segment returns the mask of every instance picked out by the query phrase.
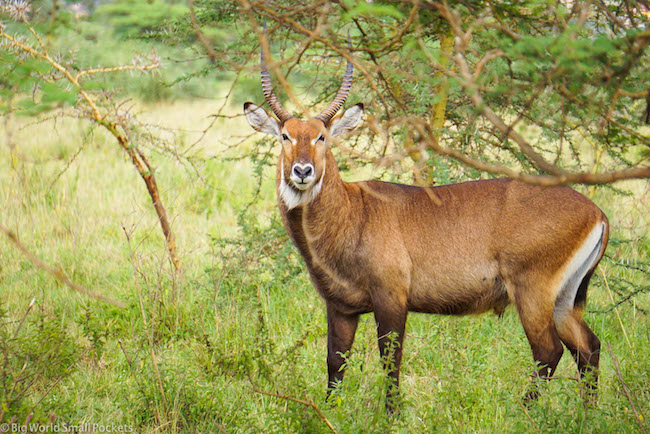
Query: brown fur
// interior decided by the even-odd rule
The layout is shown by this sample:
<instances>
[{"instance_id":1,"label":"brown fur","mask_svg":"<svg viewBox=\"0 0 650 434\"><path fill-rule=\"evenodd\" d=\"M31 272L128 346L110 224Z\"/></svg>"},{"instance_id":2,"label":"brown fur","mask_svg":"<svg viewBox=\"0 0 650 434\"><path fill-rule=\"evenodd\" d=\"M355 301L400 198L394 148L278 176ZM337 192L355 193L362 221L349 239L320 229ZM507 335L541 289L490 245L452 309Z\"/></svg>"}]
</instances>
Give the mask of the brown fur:
<instances>
[{"instance_id":1,"label":"brown fur","mask_svg":"<svg viewBox=\"0 0 650 434\"><path fill-rule=\"evenodd\" d=\"M317 181L325 174L321 191L310 202L288 210L281 198L279 205L285 227L306 262L313 283L328 306L328 367L330 388L343 378L343 360L340 355L351 349L359 314L374 312L377 323L381 355L387 354L390 332L394 333L400 346L394 353L394 366L389 373L397 387L407 311L457 315L481 313L492 310L501 315L509 303L515 303L536 361L541 365L538 376L551 376L562 354L562 342L572 351L582 374L586 370L597 371L600 343L581 318L580 306L586 296L586 285L607 244L607 220L601 210L588 199L570 188L533 186L511 179L486 180L426 188L375 181L348 183L341 180L334 157L325 144L311 144L325 127L317 121L304 122L291 118L281 128L296 140L295 144L284 142L277 173L278 196L280 194L281 162L284 168L284 179L288 178L294 162L314 164ZM580 286L575 308L558 320L553 318L562 273L592 230L603 222L602 248ZM391 391L387 405L392 409Z\"/></svg>"}]
</instances>

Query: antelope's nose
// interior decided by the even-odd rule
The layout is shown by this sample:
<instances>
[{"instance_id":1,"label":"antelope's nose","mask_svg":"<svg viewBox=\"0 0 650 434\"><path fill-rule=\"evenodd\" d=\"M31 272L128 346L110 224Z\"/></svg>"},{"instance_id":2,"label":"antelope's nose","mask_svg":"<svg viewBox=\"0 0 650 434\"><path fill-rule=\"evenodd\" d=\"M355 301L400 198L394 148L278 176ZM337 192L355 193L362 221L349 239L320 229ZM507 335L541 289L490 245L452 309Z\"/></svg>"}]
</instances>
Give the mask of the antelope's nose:
<instances>
[{"instance_id":1,"label":"antelope's nose","mask_svg":"<svg viewBox=\"0 0 650 434\"><path fill-rule=\"evenodd\" d=\"M304 164L296 163L293 167L293 172L296 177L300 178L301 182L302 181L306 178L313 175L314 171L313 165L311 164Z\"/></svg>"}]
</instances>

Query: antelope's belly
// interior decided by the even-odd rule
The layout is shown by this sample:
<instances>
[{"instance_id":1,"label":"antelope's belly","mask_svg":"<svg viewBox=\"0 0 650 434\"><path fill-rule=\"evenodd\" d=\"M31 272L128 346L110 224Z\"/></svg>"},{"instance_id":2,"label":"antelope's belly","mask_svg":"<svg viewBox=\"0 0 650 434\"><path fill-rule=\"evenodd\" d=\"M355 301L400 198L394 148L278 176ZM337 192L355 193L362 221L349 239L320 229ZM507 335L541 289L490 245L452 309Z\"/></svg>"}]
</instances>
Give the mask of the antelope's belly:
<instances>
[{"instance_id":1,"label":"antelope's belly","mask_svg":"<svg viewBox=\"0 0 650 434\"><path fill-rule=\"evenodd\" d=\"M414 270L408 300L408 306L411 311L441 314L460 315L482 313L493 309L497 314L501 314L510 301L504 281L498 273L496 264L471 264L470 266L460 267L453 271L444 270L432 271L425 273L420 270Z\"/></svg>"}]
</instances>

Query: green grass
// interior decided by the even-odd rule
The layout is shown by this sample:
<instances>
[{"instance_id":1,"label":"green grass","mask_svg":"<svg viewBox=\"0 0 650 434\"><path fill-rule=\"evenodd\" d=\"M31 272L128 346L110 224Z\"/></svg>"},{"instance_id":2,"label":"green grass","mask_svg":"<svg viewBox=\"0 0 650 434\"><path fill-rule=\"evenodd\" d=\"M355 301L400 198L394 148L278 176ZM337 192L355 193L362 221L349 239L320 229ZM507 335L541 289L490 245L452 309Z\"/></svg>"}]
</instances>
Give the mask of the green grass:
<instances>
[{"instance_id":1,"label":"green grass","mask_svg":"<svg viewBox=\"0 0 650 434\"><path fill-rule=\"evenodd\" d=\"M274 197L274 170L247 160L231 159L255 148L250 139L235 150L225 148L250 132L242 117L217 122L194 150L197 173L168 154L147 147L177 237L184 272L172 274L160 230L143 182L112 138L80 121L66 119L33 124L30 119L13 119L7 124L16 153L0 156L0 222L18 234L20 241L47 263L59 265L72 280L127 304L124 310L77 294L36 268L4 236L0 238L0 354L5 385L17 384L14 401L7 402L8 393L0 383L6 421L15 415L20 422L33 412L33 420L45 424L50 417L69 424L131 425L138 431L327 432L327 427L311 407L257 392L253 389L313 402L339 432L497 432L635 432L640 430L606 346L610 343L638 413L650 418L650 317L650 295L646 292L611 311L612 299L619 300L617 279L627 279L637 287L648 284L648 274L614 265L619 260L649 261L647 182L630 182L622 185L634 195L623 198L606 189L586 190L609 215L615 238L634 240L608 249L611 259L601 264L610 289L599 274L592 284L586 319L603 342L599 402L592 408L583 408L575 365L566 351L553 382L548 383L540 400L527 409L521 403L535 365L515 310L509 309L501 319L491 315L456 318L415 314L409 316L402 373L402 417L386 418L383 403L384 377L379 362L373 317L366 315L361 321L345 381L337 391L334 406L324 403L326 374L326 324L324 304L313 289L302 261L279 224ZM185 130L177 133L176 150L187 150L209 124L217 102L140 105L142 116L152 122ZM0 149L7 150L7 134L0 134ZM19 325L32 299L36 300L20 329Z\"/></svg>"}]
</instances>

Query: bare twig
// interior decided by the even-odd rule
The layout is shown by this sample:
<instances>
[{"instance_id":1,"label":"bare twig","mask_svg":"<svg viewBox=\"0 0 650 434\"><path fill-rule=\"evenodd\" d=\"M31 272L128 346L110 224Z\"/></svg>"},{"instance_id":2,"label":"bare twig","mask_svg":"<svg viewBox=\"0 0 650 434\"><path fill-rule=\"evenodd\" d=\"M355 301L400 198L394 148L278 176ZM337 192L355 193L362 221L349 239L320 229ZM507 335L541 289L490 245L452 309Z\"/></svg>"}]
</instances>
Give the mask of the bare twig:
<instances>
[{"instance_id":1,"label":"bare twig","mask_svg":"<svg viewBox=\"0 0 650 434\"><path fill-rule=\"evenodd\" d=\"M303 405L311 408L317 413L320 418L327 426L332 432L336 433L337 431L331 423L325 416L315 403L311 399L307 400L309 401L300 399L287 395L280 394L269 392L263 391L256 387L252 379L249 376L249 382L250 380L252 390L256 393L281 399L292 401Z\"/></svg>"},{"instance_id":2,"label":"bare twig","mask_svg":"<svg viewBox=\"0 0 650 434\"><path fill-rule=\"evenodd\" d=\"M541 431L537 425L531 417L523 403L519 403L519 404L523 410L525 415L530 422L531 422L532 426L535 430L537 433L541 433Z\"/></svg>"},{"instance_id":3,"label":"bare twig","mask_svg":"<svg viewBox=\"0 0 650 434\"><path fill-rule=\"evenodd\" d=\"M121 350L124 355L131 372L133 375L136 383L144 401L149 409L151 411L151 404L146 392L140 380L142 379L138 376L133 366L133 362L126 351L121 340L117 340L119 346Z\"/></svg>"},{"instance_id":4,"label":"bare twig","mask_svg":"<svg viewBox=\"0 0 650 434\"><path fill-rule=\"evenodd\" d=\"M135 258L135 252L132 248L129 235L123 225L122 227L126 237L134 273L134 280L138 294L139 305L145 330L147 337L152 363L165 410L166 411L169 409L164 387L157 361L157 358L154 347L154 340L153 336L154 330L153 318L149 327L149 324L144 306L142 291L138 282L138 269Z\"/></svg>"},{"instance_id":5,"label":"bare twig","mask_svg":"<svg viewBox=\"0 0 650 434\"><path fill-rule=\"evenodd\" d=\"M50 192L56 183L68 170L76 159L80 154L84 147L82 144L77 150L69 160L66 164L66 165L57 175L50 183L48 187L47 192Z\"/></svg>"},{"instance_id":6,"label":"bare twig","mask_svg":"<svg viewBox=\"0 0 650 434\"><path fill-rule=\"evenodd\" d=\"M157 61L147 65L124 65L113 67L98 68L82 70L75 77L76 82L85 75L91 75L101 73L108 73L124 71L139 71L143 72L152 70L156 69L160 67L160 63Z\"/></svg>"},{"instance_id":7,"label":"bare twig","mask_svg":"<svg viewBox=\"0 0 650 434\"><path fill-rule=\"evenodd\" d=\"M32 299L21 319L19 324L14 333L13 337L14 339L16 338L26 319L28 315L35 303L36 299L32 297Z\"/></svg>"},{"instance_id":8,"label":"bare twig","mask_svg":"<svg viewBox=\"0 0 650 434\"><path fill-rule=\"evenodd\" d=\"M121 308L125 308L125 305L121 302L110 298L98 293L93 292L82 286L72 281L61 271L45 263L27 249L18 239L16 235L1 224L0 225L0 232L4 233L9 239L32 263L36 267L50 274L63 283L72 289L78 292L101 301L112 304Z\"/></svg>"},{"instance_id":9,"label":"bare twig","mask_svg":"<svg viewBox=\"0 0 650 434\"><path fill-rule=\"evenodd\" d=\"M621 319L620 315L618 311L618 307L615 303L610 286L609 285L606 275L602 268L603 267L598 267L603 279L603 282L607 290L615 312L626 341L630 349L632 346L630 342L625 328Z\"/></svg>"},{"instance_id":10,"label":"bare twig","mask_svg":"<svg viewBox=\"0 0 650 434\"><path fill-rule=\"evenodd\" d=\"M65 369L48 388L34 404L31 409L32 413L36 409L55 387L66 377L68 369ZM88 353L89 349L87 347L83 354L80 355L79 358L82 358ZM70 365L70 367L77 363L77 358Z\"/></svg>"}]
</instances>

